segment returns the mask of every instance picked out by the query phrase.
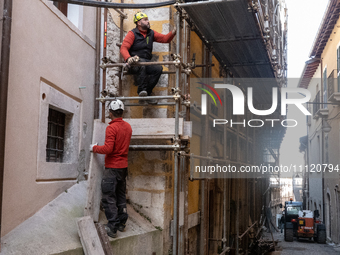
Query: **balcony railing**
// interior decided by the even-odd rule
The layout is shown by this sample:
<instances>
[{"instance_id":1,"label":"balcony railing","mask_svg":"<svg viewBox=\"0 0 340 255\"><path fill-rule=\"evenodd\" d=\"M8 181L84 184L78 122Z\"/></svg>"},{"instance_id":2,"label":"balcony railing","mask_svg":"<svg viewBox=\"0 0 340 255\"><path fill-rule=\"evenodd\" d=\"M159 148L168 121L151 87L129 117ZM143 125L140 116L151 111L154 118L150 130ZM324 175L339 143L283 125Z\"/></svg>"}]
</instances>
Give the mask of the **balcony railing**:
<instances>
[{"instance_id":1,"label":"balcony railing","mask_svg":"<svg viewBox=\"0 0 340 255\"><path fill-rule=\"evenodd\" d=\"M336 69L334 69L328 77L327 79L328 91L329 98L327 99L330 101L339 101L340 99L340 88L339 71Z\"/></svg>"},{"instance_id":2,"label":"balcony railing","mask_svg":"<svg viewBox=\"0 0 340 255\"><path fill-rule=\"evenodd\" d=\"M315 99L313 101L313 115L316 115L318 111L320 108L320 90L316 95Z\"/></svg>"}]
</instances>

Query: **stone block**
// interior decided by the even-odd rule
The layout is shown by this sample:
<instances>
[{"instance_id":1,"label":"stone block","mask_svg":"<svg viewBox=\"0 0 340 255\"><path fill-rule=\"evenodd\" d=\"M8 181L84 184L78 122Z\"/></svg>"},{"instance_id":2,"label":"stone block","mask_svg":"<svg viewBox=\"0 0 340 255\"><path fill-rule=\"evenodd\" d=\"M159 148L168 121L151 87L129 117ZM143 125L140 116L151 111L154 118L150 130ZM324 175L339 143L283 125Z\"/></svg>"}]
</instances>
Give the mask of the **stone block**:
<instances>
[{"instance_id":1,"label":"stone block","mask_svg":"<svg viewBox=\"0 0 340 255\"><path fill-rule=\"evenodd\" d=\"M165 193L163 192L161 193L155 193L151 194L151 203L152 207L158 208L162 208L164 207Z\"/></svg>"},{"instance_id":2,"label":"stone block","mask_svg":"<svg viewBox=\"0 0 340 255\"><path fill-rule=\"evenodd\" d=\"M160 156L161 152L159 151L145 151L144 153L143 151L145 159L149 160L147 161L155 160L159 161L160 160Z\"/></svg>"},{"instance_id":3,"label":"stone block","mask_svg":"<svg viewBox=\"0 0 340 255\"><path fill-rule=\"evenodd\" d=\"M168 52L169 50L169 44L167 43L160 43L154 42L153 47L153 52Z\"/></svg>"},{"instance_id":4,"label":"stone block","mask_svg":"<svg viewBox=\"0 0 340 255\"><path fill-rule=\"evenodd\" d=\"M130 200L134 203L139 204L137 205L141 205L144 207L150 207L152 203L152 194L148 192L138 191L128 191L128 195Z\"/></svg>"},{"instance_id":5,"label":"stone block","mask_svg":"<svg viewBox=\"0 0 340 255\"><path fill-rule=\"evenodd\" d=\"M172 29L169 23L164 23L162 26L162 33L165 34L170 33L168 32L172 31Z\"/></svg>"},{"instance_id":6,"label":"stone block","mask_svg":"<svg viewBox=\"0 0 340 255\"><path fill-rule=\"evenodd\" d=\"M137 176L130 179L128 184L129 190L143 189L144 190L151 190L149 191L155 190L159 191L161 190L165 190L166 178L165 176Z\"/></svg>"},{"instance_id":7,"label":"stone block","mask_svg":"<svg viewBox=\"0 0 340 255\"><path fill-rule=\"evenodd\" d=\"M166 7L162 8L155 8L142 10L148 15L150 21L160 21L169 20L170 14L170 9L169 7ZM142 0L134 0L134 2L135 4L140 3L146 3Z\"/></svg>"},{"instance_id":8,"label":"stone block","mask_svg":"<svg viewBox=\"0 0 340 255\"><path fill-rule=\"evenodd\" d=\"M139 211L141 212L145 215L146 215L150 218L153 225L155 226L159 226L163 228L164 228L164 218L165 220L164 212L164 208L152 207L146 208L148 207L144 207Z\"/></svg>"},{"instance_id":9,"label":"stone block","mask_svg":"<svg viewBox=\"0 0 340 255\"><path fill-rule=\"evenodd\" d=\"M158 88L156 87L161 87L165 88L168 87L168 75L166 74L162 74L159 80L157 85L156 86L154 90ZM167 94L166 92L165 95Z\"/></svg>"},{"instance_id":10,"label":"stone block","mask_svg":"<svg viewBox=\"0 0 340 255\"><path fill-rule=\"evenodd\" d=\"M145 107L143 110L143 114L144 118L166 118L167 116L167 109L165 108L156 108L151 106L149 107Z\"/></svg>"}]
</instances>

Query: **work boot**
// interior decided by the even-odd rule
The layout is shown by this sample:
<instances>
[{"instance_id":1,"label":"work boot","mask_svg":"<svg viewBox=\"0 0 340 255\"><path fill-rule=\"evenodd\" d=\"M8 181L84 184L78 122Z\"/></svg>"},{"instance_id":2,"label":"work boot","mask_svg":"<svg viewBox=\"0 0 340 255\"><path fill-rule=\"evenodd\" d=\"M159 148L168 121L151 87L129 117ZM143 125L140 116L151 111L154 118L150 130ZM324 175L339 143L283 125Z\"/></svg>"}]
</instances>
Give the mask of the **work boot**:
<instances>
[{"instance_id":1,"label":"work boot","mask_svg":"<svg viewBox=\"0 0 340 255\"><path fill-rule=\"evenodd\" d=\"M115 229L109 226L111 225L108 224L106 225L104 225L104 227L106 231L108 236L114 238L118 237L117 236L117 229Z\"/></svg>"},{"instance_id":2,"label":"work boot","mask_svg":"<svg viewBox=\"0 0 340 255\"><path fill-rule=\"evenodd\" d=\"M118 225L118 230L121 232L123 232L126 226L125 224L121 223Z\"/></svg>"},{"instance_id":3,"label":"work boot","mask_svg":"<svg viewBox=\"0 0 340 255\"><path fill-rule=\"evenodd\" d=\"M137 94L141 97L147 96L147 91L144 91L144 90L138 93L140 94Z\"/></svg>"},{"instance_id":4,"label":"work boot","mask_svg":"<svg viewBox=\"0 0 340 255\"><path fill-rule=\"evenodd\" d=\"M140 94L137 94L141 97L143 97L147 96L147 91L143 91L145 90L142 91L138 93ZM145 104L147 100L139 100L139 104Z\"/></svg>"},{"instance_id":5,"label":"work boot","mask_svg":"<svg viewBox=\"0 0 340 255\"><path fill-rule=\"evenodd\" d=\"M148 104L153 105L157 104L158 102L158 100L156 99L148 99L147 102ZM149 95L151 96L155 96L155 95L153 92Z\"/></svg>"}]
</instances>

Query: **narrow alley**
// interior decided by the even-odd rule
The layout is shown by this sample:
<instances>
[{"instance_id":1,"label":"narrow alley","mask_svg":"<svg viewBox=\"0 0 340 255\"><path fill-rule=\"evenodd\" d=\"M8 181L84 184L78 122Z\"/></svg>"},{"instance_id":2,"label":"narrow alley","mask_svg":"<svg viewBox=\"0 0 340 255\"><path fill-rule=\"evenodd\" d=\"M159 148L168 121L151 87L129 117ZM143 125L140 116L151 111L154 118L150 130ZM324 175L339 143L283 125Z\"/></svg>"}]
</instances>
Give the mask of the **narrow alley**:
<instances>
[{"instance_id":1,"label":"narrow alley","mask_svg":"<svg viewBox=\"0 0 340 255\"><path fill-rule=\"evenodd\" d=\"M278 241L276 252L268 253L274 255L333 255L340 254L340 245L332 244L322 244L316 243L312 240L304 239L300 239L299 241L295 238L293 242L288 242L284 241L284 233L274 232L273 234L274 240ZM270 233L265 233L265 239L269 241L272 240Z\"/></svg>"},{"instance_id":2,"label":"narrow alley","mask_svg":"<svg viewBox=\"0 0 340 255\"><path fill-rule=\"evenodd\" d=\"M0 254L13 255L218 255L307 254L340 254L340 0L47 0L0 0L1 48L0 85Z\"/></svg>"}]
</instances>

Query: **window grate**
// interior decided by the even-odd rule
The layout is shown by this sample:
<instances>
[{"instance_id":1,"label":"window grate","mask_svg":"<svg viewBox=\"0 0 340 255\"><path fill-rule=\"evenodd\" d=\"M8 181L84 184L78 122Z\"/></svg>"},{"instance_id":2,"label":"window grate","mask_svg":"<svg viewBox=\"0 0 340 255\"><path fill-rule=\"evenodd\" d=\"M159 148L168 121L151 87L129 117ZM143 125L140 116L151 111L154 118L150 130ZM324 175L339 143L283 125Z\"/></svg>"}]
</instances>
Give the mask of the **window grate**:
<instances>
[{"instance_id":1,"label":"window grate","mask_svg":"<svg viewBox=\"0 0 340 255\"><path fill-rule=\"evenodd\" d=\"M46 152L46 161L49 162L63 162L64 145L65 131L65 121L66 115L63 113L50 108L49 110L48 123L47 139Z\"/></svg>"}]
</instances>

